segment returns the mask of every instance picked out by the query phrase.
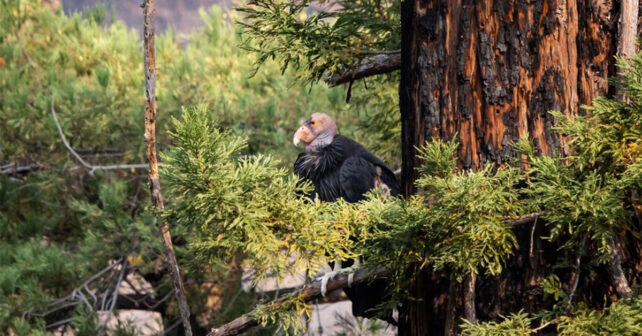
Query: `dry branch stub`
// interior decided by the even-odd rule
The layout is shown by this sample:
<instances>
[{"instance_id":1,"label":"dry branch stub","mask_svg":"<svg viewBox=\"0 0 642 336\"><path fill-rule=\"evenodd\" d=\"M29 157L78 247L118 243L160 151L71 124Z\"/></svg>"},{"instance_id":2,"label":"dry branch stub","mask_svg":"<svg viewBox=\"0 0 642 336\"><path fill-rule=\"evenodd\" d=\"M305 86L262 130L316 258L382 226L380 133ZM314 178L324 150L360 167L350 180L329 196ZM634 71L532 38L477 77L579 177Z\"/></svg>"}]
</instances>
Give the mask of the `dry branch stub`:
<instances>
[{"instance_id":1,"label":"dry branch stub","mask_svg":"<svg viewBox=\"0 0 642 336\"><path fill-rule=\"evenodd\" d=\"M186 298L182 279L174 251L169 228L169 224L161 219L160 212L164 207L160 186L156 147L155 127L156 117L156 101L155 92L156 76L154 46L155 34L154 22L155 6L155 0L145 0L143 4L144 26L144 47L145 91L146 95L145 108L145 128L146 154L149 165L149 182L152 201L156 214L157 221L160 225L164 252L170 271L184 329L187 336L191 336L192 332L189 319L190 313Z\"/></svg>"}]
</instances>

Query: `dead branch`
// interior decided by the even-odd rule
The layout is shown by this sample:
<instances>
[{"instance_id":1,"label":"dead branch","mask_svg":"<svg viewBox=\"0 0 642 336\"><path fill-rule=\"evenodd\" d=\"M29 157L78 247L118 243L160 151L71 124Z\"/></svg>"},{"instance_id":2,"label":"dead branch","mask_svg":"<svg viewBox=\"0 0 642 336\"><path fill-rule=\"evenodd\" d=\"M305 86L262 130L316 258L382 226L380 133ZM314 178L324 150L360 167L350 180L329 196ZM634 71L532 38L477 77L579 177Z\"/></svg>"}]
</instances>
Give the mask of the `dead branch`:
<instances>
[{"instance_id":1,"label":"dead branch","mask_svg":"<svg viewBox=\"0 0 642 336\"><path fill-rule=\"evenodd\" d=\"M144 20L143 24L144 50L145 92L146 96L145 107L145 129L146 153L149 166L149 180L152 202L156 213L156 217L161 229L163 246L167 263L169 264L180 313L186 336L193 336L189 319L190 313L180 272L174 251L168 222L161 220L160 213L164 207L160 186L160 179L158 169L155 132L156 112L155 79L156 81L155 56L154 50L155 32L154 18L155 12L155 0L145 0L143 4L143 14Z\"/></svg>"},{"instance_id":2,"label":"dead branch","mask_svg":"<svg viewBox=\"0 0 642 336\"><path fill-rule=\"evenodd\" d=\"M623 57L630 57L634 55L636 51L637 30L639 6L639 0L622 0L620 4L620 12L618 32L618 38L617 55Z\"/></svg>"},{"instance_id":3,"label":"dead branch","mask_svg":"<svg viewBox=\"0 0 642 336\"><path fill-rule=\"evenodd\" d=\"M639 0L622 0L620 6L620 14L618 32L618 36L617 55L626 58L633 56L636 51L637 29L639 9ZM607 268L611 283L618 294L619 298L629 302L632 295L632 290L623 270L622 265L622 260L614 232L614 236L608 239L610 257L607 263ZM620 94L623 100L627 101L628 99L622 92Z\"/></svg>"},{"instance_id":4,"label":"dead branch","mask_svg":"<svg viewBox=\"0 0 642 336\"><path fill-rule=\"evenodd\" d=\"M7 164L0 167L0 175L7 175L26 174L39 169L41 165L35 164L28 164L23 166L19 166L15 163L9 163L11 164Z\"/></svg>"},{"instance_id":5,"label":"dead branch","mask_svg":"<svg viewBox=\"0 0 642 336\"><path fill-rule=\"evenodd\" d=\"M611 282L617 293L619 298L627 302L631 300L632 294L632 290L625 276L625 273L622 267L622 259L620 254L620 250L614 237L612 237L608 240L610 257L607 265L607 269Z\"/></svg>"},{"instance_id":6,"label":"dead branch","mask_svg":"<svg viewBox=\"0 0 642 336\"><path fill-rule=\"evenodd\" d=\"M383 278L386 274L385 269L381 268L376 270L358 269L352 276L352 280L350 281L351 276L348 274L339 274L328 281L326 287L328 292L347 287L350 284L362 283L370 280L374 278ZM250 313L239 317L232 321L222 326L212 329L206 336L232 336L237 335L246 331L253 327L258 326L258 321L252 317ZM321 297L322 280L319 279L299 289L302 298L306 303L317 298ZM280 306L287 298L282 298L266 304Z\"/></svg>"},{"instance_id":7,"label":"dead branch","mask_svg":"<svg viewBox=\"0 0 642 336\"><path fill-rule=\"evenodd\" d=\"M114 296L118 291L118 284L126 273L128 269L125 256L121 258L94 274L77 287L68 295L49 304L43 312L35 312L31 309L26 311L22 314L22 318L40 317L45 319L49 316L60 316L60 312L71 311L78 305L84 305L92 311L101 310L101 306L114 301L109 301L108 296ZM46 329L50 329L70 322L71 318L64 318L64 319L51 322L46 325ZM104 283L109 283L114 277L118 274L115 288L112 290L109 286L103 287ZM102 292L98 294L96 289L89 288L103 288ZM100 281L97 286L93 283ZM116 273L117 269L120 272Z\"/></svg>"},{"instance_id":8,"label":"dead branch","mask_svg":"<svg viewBox=\"0 0 642 336\"><path fill-rule=\"evenodd\" d=\"M338 85L355 81L366 77L393 72L401 68L401 51L391 51L389 52L381 52L375 55L364 58L359 61L349 70L341 74L336 74L330 77L324 79L328 86L333 87Z\"/></svg>"},{"instance_id":9,"label":"dead branch","mask_svg":"<svg viewBox=\"0 0 642 336\"><path fill-rule=\"evenodd\" d=\"M475 295L476 281L476 274L469 274L466 278L463 285L464 295L464 316L470 323L477 324L476 311Z\"/></svg>"},{"instance_id":10,"label":"dead branch","mask_svg":"<svg viewBox=\"0 0 642 336\"><path fill-rule=\"evenodd\" d=\"M129 264L126 257L122 257L121 269L118 276L113 290L111 294L111 298L109 301L108 293L104 294L103 298L108 298L108 301L103 300L103 306L100 310L104 311L107 305L107 317L103 321L99 322L97 333L97 335L102 335L106 326L109 322L111 318L111 314L115 308L118 296L118 292L120 288L124 278L127 273Z\"/></svg>"},{"instance_id":11,"label":"dead branch","mask_svg":"<svg viewBox=\"0 0 642 336\"><path fill-rule=\"evenodd\" d=\"M51 105L51 112L59 134L62 141L64 145L67 150L82 166L88 170L91 175L97 170L108 170L131 169L144 169L148 167L147 164L127 164L105 165L92 165L86 162L71 146L63 133L62 128L58 120L57 115L55 111L54 105L54 101L52 98Z\"/></svg>"},{"instance_id":12,"label":"dead branch","mask_svg":"<svg viewBox=\"0 0 642 336\"><path fill-rule=\"evenodd\" d=\"M549 212L545 211L539 211L541 212L537 212L524 215L508 221L509 224L514 226L528 224L536 222L539 217L545 215Z\"/></svg>"}]
</instances>

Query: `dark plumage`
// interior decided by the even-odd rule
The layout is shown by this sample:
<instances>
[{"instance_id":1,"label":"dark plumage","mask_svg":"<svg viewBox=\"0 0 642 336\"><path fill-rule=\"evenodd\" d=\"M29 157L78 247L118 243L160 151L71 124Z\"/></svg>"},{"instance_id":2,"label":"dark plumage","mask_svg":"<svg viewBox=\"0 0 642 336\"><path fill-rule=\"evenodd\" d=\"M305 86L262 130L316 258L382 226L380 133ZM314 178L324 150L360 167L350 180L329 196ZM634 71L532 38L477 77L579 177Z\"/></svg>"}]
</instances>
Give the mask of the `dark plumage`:
<instances>
[{"instance_id":1,"label":"dark plumage","mask_svg":"<svg viewBox=\"0 0 642 336\"><path fill-rule=\"evenodd\" d=\"M357 202L365 198L365 194L371 189L377 187L383 188L392 196L398 196L399 190L396 179L392 171L379 159L355 141L347 137L335 134L336 128L333 120L327 115L320 113L316 113L306 120L295 134L294 139L295 145L302 141L306 144L306 150L299 155L294 165L294 172L303 179L311 181L315 188L316 195L322 200L331 202L341 198L349 202ZM372 309L383 301L382 295L386 290L387 283L383 279L378 279L366 284L357 284L344 290L352 302L353 316L374 317ZM351 260L341 262L341 267L348 267L355 263ZM391 315L383 318L390 322L395 323Z\"/></svg>"},{"instance_id":2,"label":"dark plumage","mask_svg":"<svg viewBox=\"0 0 642 336\"><path fill-rule=\"evenodd\" d=\"M316 147L300 154L294 165L294 172L303 178L311 181L315 187L315 191L321 200L328 201L335 201L341 197L350 202L357 202L365 198L364 194L375 186L375 181L379 180L389 188L391 196L398 196L399 190L394 174L383 162L355 141L344 136L336 135L330 144L322 147Z\"/></svg>"}]
</instances>

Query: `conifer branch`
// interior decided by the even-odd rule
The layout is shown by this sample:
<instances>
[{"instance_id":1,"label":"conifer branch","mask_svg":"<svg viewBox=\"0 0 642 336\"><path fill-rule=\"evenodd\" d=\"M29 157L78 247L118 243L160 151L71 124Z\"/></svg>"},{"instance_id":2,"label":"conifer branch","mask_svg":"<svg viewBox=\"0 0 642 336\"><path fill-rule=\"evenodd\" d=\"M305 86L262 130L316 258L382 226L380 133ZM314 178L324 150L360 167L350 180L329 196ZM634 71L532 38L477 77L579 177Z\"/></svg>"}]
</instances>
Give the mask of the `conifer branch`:
<instances>
[{"instance_id":1,"label":"conifer branch","mask_svg":"<svg viewBox=\"0 0 642 336\"><path fill-rule=\"evenodd\" d=\"M155 35L154 17L155 13L155 0L145 0L143 4L144 54L145 88L146 97L145 106L145 129L146 153L149 165L149 182L152 201L156 214L157 221L160 225L162 235L162 239L166 260L169 265L171 275L182 321L186 335L191 336L192 332L189 320L190 313L180 272L174 251L168 222L161 220L160 213L164 207L160 186L160 179L158 169L155 132L156 110L155 82L156 78L154 45Z\"/></svg>"},{"instance_id":2,"label":"conifer branch","mask_svg":"<svg viewBox=\"0 0 642 336\"><path fill-rule=\"evenodd\" d=\"M351 281L350 274L337 274L334 278L329 280L326 287L328 292L347 287L351 284L356 284L363 283L372 279L385 277L387 272L383 267L373 271L364 268L356 270ZM241 316L226 324L213 329L206 336L232 336L240 334L260 324L250 313ZM304 301L308 302L321 297L321 292L322 282L320 279L300 288L301 296ZM278 306L282 304L288 298L281 298L266 304Z\"/></svg>"},{"instance_id":3,"label":"conifer branch","mask_svg":"<svg viewBox=\"0 0 642 336\"><path fill-rule=\"evenodd\" d=\"M389 73L401 69L401 55L400 51L391 51L364 58L358 62L353 68L344 73L331 76L324 79L328 86L333 87L342 84L352 82L356 80L371 76Z\"/></svg>"},{"instance_id":4,"label":"conifer branch","mask_svg":"<svg viewBox=\"0 0 642 336\"><path fill-rule=\"evenodd\" d=\"M206 336L232 336L240 334L258 325L258 321L250 313L241 316L228 323L212 329ZM360 269L355 272L351 283L356 284L379 278L384 278L387 274L385 269L381 268L374 271L370 271L366 269ZM308 302L321 297L321 279L293 290L294 291L300 291L304 301ZM327 292L329 292L347 287L349 284L349 274L340 274L327 282ZM547 212L537 212L537 213L528 214L506 222L511 225L521 225L534 222L539 217ZM271 305L280 305L284 302L285 298L281 298L266 304ZM473 298L470 302L475 302ZM474 317L474 314L469 315Z\"/></svg>"}]
</instances>

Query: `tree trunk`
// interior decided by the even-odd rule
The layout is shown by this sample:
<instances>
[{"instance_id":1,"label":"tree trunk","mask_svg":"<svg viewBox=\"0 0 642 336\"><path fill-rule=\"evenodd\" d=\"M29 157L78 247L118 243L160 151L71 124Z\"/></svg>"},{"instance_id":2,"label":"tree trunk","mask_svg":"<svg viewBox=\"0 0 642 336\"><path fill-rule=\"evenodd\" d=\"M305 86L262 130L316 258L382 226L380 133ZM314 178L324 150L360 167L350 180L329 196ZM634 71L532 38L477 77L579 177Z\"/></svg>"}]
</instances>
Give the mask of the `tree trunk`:
<instances>
[{"instance_id":1,"label":"tree trunk","mask_svg":"<svg viewBox=\"0 0 642 336\"><path fill-rule=\"evenodd\" d=\"M595 0L403 0L402 5L402 31L400 105L402 117L402 187L405 195L413 194L419 161L414 148L432 139L450 139L456 136L460 143L459 164L464 169L478 169L488 162L501 164L516 156L510 145L522 137L529 137L541 155L550 155L556 150L565 151L564 140L555 135L552 129L556 122L548 112L556 109L567 115L582 114L581 104L591 104L596 96L615 93L607 79L615 73L615 60L620 12L619 2ZM520 248L509 261L505 273L498 277L478 276L471 292L469 283L460 287L458 302L457 312L484 321L523 308L527 311L535 311L547 305L533 292L556 259L556 247L531 236L543 228L529 226L516 230ZM414 297L423 298L402 308L400 335L441 335L447 329L444 324L449 306L447 297L449 276L428 273L415 276L414 282L440 279L439 283L414 284ZM604 280L605 286L580 284L585 291L582 296L598 299L599 290L614 293L608 286L608 275L596 280ZM627 18L628 28L636 19Z\"/></svg>"}]
</instances>

